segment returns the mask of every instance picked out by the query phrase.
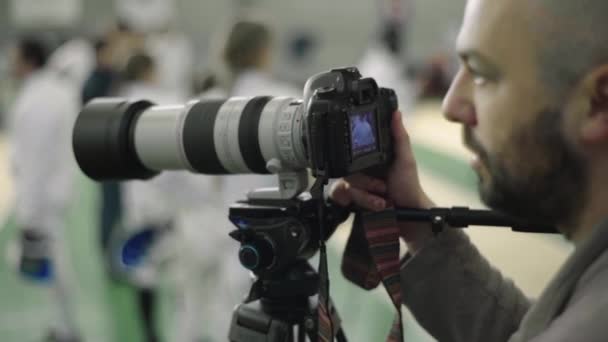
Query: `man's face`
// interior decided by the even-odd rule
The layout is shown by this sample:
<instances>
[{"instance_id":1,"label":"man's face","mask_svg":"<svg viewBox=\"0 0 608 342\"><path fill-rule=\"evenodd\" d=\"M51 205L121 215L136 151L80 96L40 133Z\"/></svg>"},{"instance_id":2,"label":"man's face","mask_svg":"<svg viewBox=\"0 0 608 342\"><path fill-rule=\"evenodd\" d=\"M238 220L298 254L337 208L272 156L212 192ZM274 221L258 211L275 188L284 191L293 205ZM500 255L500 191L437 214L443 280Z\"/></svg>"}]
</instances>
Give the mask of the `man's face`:
<instances>
[{"instance_id":1,"label":"man's face","mask_svg":"<svg viewBox=\"0 0 608 342\"><path fill-rule=\"evenodd\" d=\"M525 20L526 0L469 0L457 45L462 64L444 101L444 113L449 120L461 122L464 126L464 143L475 155L472 165L479 177L479 189L483 201L490 207L515 216L552 223L565 223L577 215L585 193L586 179L585 162L567 136L564 123L566 114L563 102L559 103L551 96L549 88L540 81L536 47L532 38L533 33Z\"/></svg>"}]
</instances>

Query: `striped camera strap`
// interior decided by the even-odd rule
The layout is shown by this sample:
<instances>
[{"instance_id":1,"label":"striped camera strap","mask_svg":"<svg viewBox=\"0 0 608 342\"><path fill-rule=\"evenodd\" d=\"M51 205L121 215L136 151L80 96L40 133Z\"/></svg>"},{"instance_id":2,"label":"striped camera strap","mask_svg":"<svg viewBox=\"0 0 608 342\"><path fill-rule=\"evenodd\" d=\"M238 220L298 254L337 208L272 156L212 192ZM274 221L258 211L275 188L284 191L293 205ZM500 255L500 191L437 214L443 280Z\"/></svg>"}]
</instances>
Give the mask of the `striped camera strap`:
<instances>
[{"instance_id":1,"label":"striped camera strap","mask_svg":"<svg viewBox=\"0 0 608 342\"><path fill-rule=\"evenodd\" d=\"M397 224L395 212L390 210L379 213L356 213L351 234L347 243L342 263L342 271L344 276L353 283L367 290L377 287L381 282L387 291L397 312L392 326L386 340L388 342L397 342L403 341L402 313L401 308L402 298L400 281L399 240L400 232Z\"/></svg>"}]
</instances>

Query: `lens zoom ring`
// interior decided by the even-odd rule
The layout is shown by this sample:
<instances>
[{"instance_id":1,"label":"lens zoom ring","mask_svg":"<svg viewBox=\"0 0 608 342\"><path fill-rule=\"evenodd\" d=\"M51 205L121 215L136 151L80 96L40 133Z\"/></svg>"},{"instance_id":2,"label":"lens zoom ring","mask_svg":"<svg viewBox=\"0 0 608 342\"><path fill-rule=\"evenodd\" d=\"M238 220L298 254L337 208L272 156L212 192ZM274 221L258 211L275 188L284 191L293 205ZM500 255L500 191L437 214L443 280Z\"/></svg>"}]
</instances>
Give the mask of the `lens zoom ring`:
<instances>
[{"instance_id":1,"label":"lens zoom ring","mask_svg":"<svg viewBox=\"0 0 608 342\"><path fill-rule=\"evenodd\" d=\"M225 99L213 100L202 101L192 106L184 124L183 141L184 151L191 166L198 172L209 174L228 174L227 170L224 168L217 155L214 140L214 129L216 117L221 106L225 103Z\"/></svg>"},{"instance_id":2,"label":"lens zoom ring","mask_svg":"<svg viewBox=\"0 0 608 342\"><path fill-rule=\"evenodd\" d=\"M259 123L262 112L265 106L271 99L271 97L255 97L248 102L244 109L240 120L238 136L240 149L243 157L249 169L254 172L260 174L268 174L269 172L266 167L266 163L262 154L260 147L258 131Z\"/></svg>"}]
</instances>

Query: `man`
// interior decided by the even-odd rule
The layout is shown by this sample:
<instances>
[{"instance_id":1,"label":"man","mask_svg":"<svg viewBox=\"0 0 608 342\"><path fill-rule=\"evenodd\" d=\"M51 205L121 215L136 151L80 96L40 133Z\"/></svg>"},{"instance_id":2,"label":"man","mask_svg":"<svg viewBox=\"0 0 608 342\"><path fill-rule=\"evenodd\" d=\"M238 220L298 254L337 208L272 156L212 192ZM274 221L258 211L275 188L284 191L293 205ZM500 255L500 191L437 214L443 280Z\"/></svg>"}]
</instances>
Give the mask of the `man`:
<instances>
[{"instance_id":1,"label":"man","mask_svg":"<svg viewBox=\"0 0 608 342\"><path fill-rule=\"evenodd\" d=\"M606 341L608 334L608 296L604 293L608 287L608 139L608 45L604 40L608 27L603 17L608 11L608 2L601 0L469 0L457 44L461 66L444 101L446 119L463 124L464 142L476 155L471 164L478 175L481 199L490 207L515 216L553 223L577 248L536 302L532 303L482 257L463 232L451 228L435 236L426 224L403 224L400 230L410 252L400 265L403 302L430 333L440 341ZM371 210L382 210L390 203L402 207L430 208L433 204L420 185L408 136L402 125L400 114L395 114L392 131L396 145L396 159L384 181L357 174L337 182L332 190L332 198L341 205L357 204Z\"/></svg>"},{"instance_id":2,"label":"man","mask_svg":"<svg viewBox=\"0 0 608 342\"><path fill-rule=\"evenodd\" d=\"M66 253L64 230L66 211L72 198L72 186L75 170L71 149L71 129L79 107L79 102L71 82L62 78L59 73L46 67L47 53L43 43L34 39L22 39L18 43L13 56L13 75L21 85L10 114L10 159L15 191L15 220L21 231L21 243L20 272L28 279L51 282L58 309L58 326L53 329L49 338L55 341L78 341L78 331L71 301L73 294L69 264Z\"/></svg>"}]
</instances>

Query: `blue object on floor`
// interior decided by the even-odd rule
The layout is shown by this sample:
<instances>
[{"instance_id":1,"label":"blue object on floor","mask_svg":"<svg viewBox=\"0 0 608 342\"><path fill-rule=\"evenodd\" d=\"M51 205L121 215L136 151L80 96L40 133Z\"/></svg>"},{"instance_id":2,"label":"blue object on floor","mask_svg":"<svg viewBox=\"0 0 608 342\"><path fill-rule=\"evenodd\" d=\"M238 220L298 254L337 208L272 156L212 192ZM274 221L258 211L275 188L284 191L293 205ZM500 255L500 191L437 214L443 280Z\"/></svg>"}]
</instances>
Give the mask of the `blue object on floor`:
<instances>
[{"instance_id":1,"label":"blue object on floor","mask_svg":"<svg viewBox=\"0 0 608 342\"><path fill-rule=\"evenodd\" d=\"M153 244L156 237L156 231L153 229L147 229L136 234L125 242L121 250L121 260L124 265L128 267L136 267L142 263L146 256L150 247Z\"/></svg>"},{"instance_id":2,"label":"blue object on floor","mask_svg":"<svg viewBox=\"0 0 608 342\"><path fill-rule=\"evenodd\" d=\"M20 271L23 276L29 280L39 283L46 284L51 283L53 279L53 266L50 259L42 258L44 259L27 259L21 260L20 265Z\"/></svg>"}]
</instances>

